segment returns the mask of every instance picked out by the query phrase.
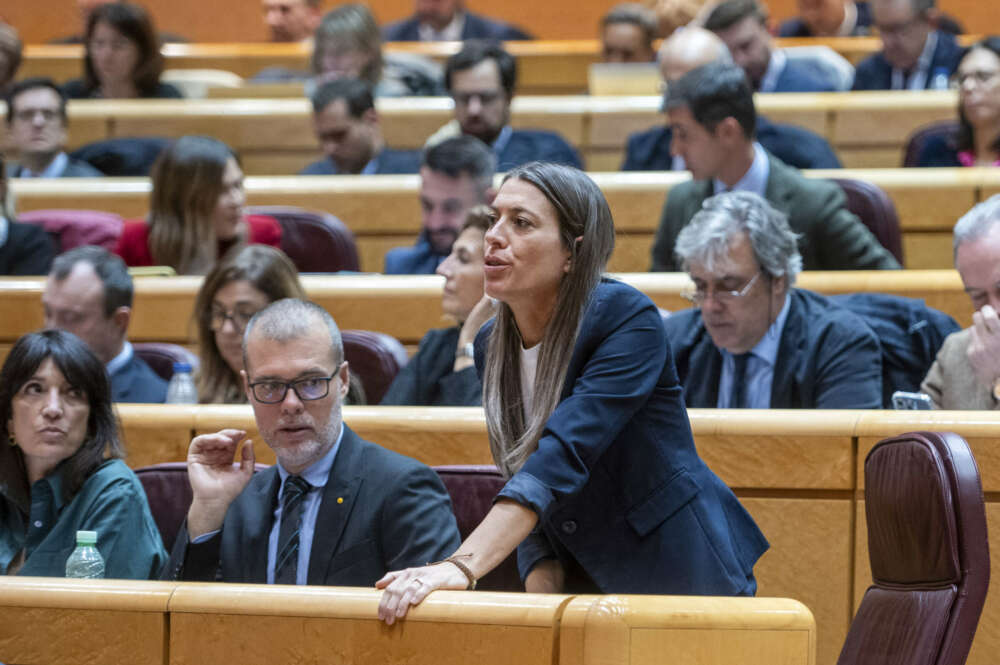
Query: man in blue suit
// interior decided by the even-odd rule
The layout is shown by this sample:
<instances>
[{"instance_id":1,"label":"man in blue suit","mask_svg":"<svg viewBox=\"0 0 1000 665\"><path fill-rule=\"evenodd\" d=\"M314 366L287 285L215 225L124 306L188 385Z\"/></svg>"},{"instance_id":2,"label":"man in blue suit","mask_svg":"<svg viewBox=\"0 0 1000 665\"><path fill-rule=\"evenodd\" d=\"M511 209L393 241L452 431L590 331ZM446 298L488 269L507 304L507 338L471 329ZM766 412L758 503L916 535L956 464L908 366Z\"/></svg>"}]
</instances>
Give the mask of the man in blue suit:
<instances>
[{"instance_id":1,"label":"man in blue suit","mask_svg":"<svg viewBox=\"0 0 1000 665\"><path fill-rule=\"evenodd\" d=\"M83 245L58 256L53 263L42 298L45 327L67 330L82 339L106 366L111 382L113 400L117 402L162 403L166 397L166 383L134 351L126 336L132 310L133 290L132 280L123 261L103 248Z\"/></svg>"},{"instance_id":2,"label":"man in blue suit","mask_svg":"<svg viewBox=\"0 0 1000 665\"><path fill-rule=\"evenodd\" d=\"M757 115L756 139L769 152L785 163L799 169L840 168L841 163L829 145L823 138L804 128L774 123L762 116ZM689 26L664 40L659 53L659 65L667 88L689 71L703 65L715 62L731 65L732 60L726 45L713 33L697 26ZM667 125L631 134L627 139L625 160L622 166L622 171L684 170L686 166L681 155L671 155L672 129Z\"/></svg>"},{"instance_id":3,"label":"man in blue suit","mask_svg":"<svg viewBox=\"0 0 1000 665\"><path fill-rule=\"evenodd\" d=\"M696 308L671 314L664 322L688 408L882 408L882 356L878 339L863 320L816 293L791 287L802 266L796 238L785 217L758 195L747 192L728 192L711 197L678 236L675 252L695 285L690 297Z\"/></svg>"},{"instance_id":4,"label":"man in blue suit","mask_svg":"<svg viewBox=\"0 0 1000 665\"><path fill-rule=\"evenodd\" d=\"M947 89L950 78L957 68L963 52L953 35L936 29L940 18L933 0L872 0L874 21L879 30L884 50L865 59L857 66L853 90L904 90Z\"/></svg>"},{"instance_id":5,"label":"man in blue suit","mask_svg":"<svg viewBox=\"0 0 1000 665\"><path fill-rule=\"evenodd\" d=\"M745 70L755 92L820 92L837 90L834 82L825 79L818 67L812 67L805 61L789 59L782 50L773 48L770 34L766 26L767 15L763 7L755 0L727 0L717 6L706 19L705 28L717 34L727 46L735 63Z\"/></svg>"},{"instance_id":6,"label":"man in blue suit","mask_svg":"<svg viewBox=\"0 0 1000 665\"><path fill-rule=\"evenodd\" d=\"M344 78L323 84L312 96L315 132L326 157L308 165L299 173L303 175L330 175L410 174L419 172L420 152L413 150L395 150L386 148L370 85L358 79Z\"/></svg>"},{"instance_id":7,"label":"man in blue suit","mask_svg":"<svg viewBox=\"0 0 1000 665\"><path fill-rule=\"evenodd\" d=\"M532 39L531 35L515 26L466 11L461 0L415 0L415 14L407 19L388 24L382 29L385 41L463 41L469 39L489 39L499 41Z\"/></svg>"}]
</instances>

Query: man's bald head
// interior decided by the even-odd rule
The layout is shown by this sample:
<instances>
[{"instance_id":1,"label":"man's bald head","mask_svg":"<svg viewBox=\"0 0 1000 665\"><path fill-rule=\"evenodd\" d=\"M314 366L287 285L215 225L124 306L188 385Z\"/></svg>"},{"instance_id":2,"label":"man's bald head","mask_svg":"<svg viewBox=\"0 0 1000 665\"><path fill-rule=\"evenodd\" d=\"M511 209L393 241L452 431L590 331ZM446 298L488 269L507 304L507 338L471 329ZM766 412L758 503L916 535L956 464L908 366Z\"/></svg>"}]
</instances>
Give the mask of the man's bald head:
<instances>
[{"instance_id":1,"label":"man's bald head","mask_svg":"<svg viewBox=\"0 0 1000 665\"><path fill-rule=\"evenodd\" d=\"M690 25L676 31L662 42L658 57L661 74L665 82L677 81L686 73L702 65L713 63L731 63L732 59L727 46L717 35L700 27Z\"/></svg>"}]
</instances>

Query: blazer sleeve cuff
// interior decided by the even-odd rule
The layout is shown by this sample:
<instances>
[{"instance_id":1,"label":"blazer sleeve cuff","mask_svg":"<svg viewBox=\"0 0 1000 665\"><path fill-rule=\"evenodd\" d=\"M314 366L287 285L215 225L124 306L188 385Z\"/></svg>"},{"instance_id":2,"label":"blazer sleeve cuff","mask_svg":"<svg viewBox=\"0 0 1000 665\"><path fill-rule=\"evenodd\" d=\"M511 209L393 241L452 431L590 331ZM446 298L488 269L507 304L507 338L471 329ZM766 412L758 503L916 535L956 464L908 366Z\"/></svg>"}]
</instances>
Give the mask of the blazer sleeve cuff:
<instances>
[{"instance_id":1,"label":"blazer sleeve cuff","mask_svg":"<svg viewBox=\"0 0 1000 665\"><path fill-rule=\"evenodd\" d=\"M553 493L535 477L528 473L523 471L514 475L498 493L497 498L506 498L531 508L541 517L554 499Z\"/></svg>"}]
</instances>

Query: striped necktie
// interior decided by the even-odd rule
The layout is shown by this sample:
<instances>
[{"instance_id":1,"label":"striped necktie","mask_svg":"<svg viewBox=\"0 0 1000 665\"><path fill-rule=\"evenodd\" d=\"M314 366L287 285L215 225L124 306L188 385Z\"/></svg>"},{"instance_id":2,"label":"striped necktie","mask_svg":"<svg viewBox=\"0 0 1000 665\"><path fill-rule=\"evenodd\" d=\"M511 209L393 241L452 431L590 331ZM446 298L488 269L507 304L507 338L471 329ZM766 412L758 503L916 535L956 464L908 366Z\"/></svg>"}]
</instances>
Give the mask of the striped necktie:
<instances>
[{"instance_id":1,"label":"striped necktie","mask_svg":"<svg viewBox=\"0 0 1000 665\"><path fill-rule=\"evenodd\" d=\"M296 584L299 547L299 535L304 498L313 487L299 475L289 475L285 480L282 493L282 511L278 542L276 562L274 568L274 584Z\"/></svg>"}]
</instances>

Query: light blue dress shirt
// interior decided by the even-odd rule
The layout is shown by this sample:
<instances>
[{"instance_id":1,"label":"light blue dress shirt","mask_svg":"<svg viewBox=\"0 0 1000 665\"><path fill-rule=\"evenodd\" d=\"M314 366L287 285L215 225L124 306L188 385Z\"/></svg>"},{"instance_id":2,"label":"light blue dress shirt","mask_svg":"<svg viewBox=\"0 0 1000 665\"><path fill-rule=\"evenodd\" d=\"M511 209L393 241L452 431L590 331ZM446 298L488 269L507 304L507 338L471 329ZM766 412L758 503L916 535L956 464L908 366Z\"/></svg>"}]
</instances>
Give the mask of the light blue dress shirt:
<instances>
[{"instance_id":1,"label":"light blue dress shirt","mask_svg":"<svg viewBox=\"0 0 1000 665\"><path fill-rule=\"evenodd\" d=\"M766 151L758 142L753 141L754 158L749 168L740 180L731 187L717 178L713 179L714 193L718 194L727 191L749 191L766 199L765 195L769 176L770 166Z\"/></svg>"},{"instance_id":2,"label":"light blue dress shirt","mask_svg":"<svg viewBox=\"0 0 1000 665\"><path fill-rule=\"evenodd\" d=\"M59 178L69 165L69 156L64 152L60 152L49 164L42 172L36 174L26 167L22 167L18 177Z\"/></svg>"},{"instance_id":3,"label":"light blue dress shirt","mask_svg":"<svg viewBox=\"0 0 1000 665\"><path fill-rule=\"evenodd\" d=\"M746 387L744 394L748 408L770 408L770 403L774 369L782 332L787 318L790 306L790 299L786 293L785 301L779 314L760 340L750 351L750 356L747 360L744 380ZM717 401L717 408L731 408L730 401L733 387L734 359L733 354L725 350L720 350L723 358Z\"/></svg>"}]
</instances>

